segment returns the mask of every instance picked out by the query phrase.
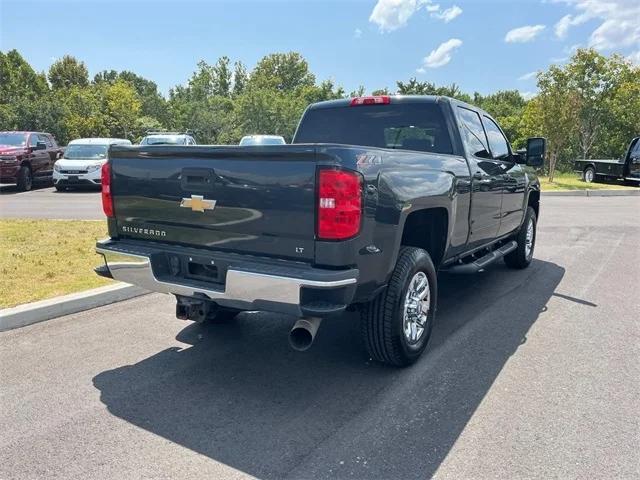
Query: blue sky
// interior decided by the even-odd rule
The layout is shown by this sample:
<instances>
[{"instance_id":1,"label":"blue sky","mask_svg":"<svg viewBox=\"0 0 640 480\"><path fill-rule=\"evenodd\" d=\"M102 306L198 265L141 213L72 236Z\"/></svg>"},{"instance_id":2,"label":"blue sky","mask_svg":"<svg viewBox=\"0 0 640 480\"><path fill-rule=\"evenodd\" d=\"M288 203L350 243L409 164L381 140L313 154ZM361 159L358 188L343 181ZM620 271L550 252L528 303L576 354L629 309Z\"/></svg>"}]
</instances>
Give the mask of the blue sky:
<instances>
[{"instance_id":1,"label":"blue sky","mask_svg":"<svg viewBox=\"0 0 640 480\"><path fill-rule=\"evenodd\" d=\"M535 92L535 80L531 73L554 62L562 62L576 46L593 46L605 53L619 52L640 64L640 0L601 0L443 1L415 0L327 1L139 1L22 1L2 0L0 4L0 50L18 49L37 70L47 70L52 61L67 53L86 62L91 75L104 69L131 70L156 82L164 94L175 84L185 83L201 59L213 63L222 54L251 66L266 53L297 50L309 61L312 70L320 80L330 78L350 92L362 84L369 90L385 87L395 88L395 80L406 80L413 76L440 84L458 83L465 91L487 93L502 89L518 89L524 92Z\"/></svg>"}]
</instances>

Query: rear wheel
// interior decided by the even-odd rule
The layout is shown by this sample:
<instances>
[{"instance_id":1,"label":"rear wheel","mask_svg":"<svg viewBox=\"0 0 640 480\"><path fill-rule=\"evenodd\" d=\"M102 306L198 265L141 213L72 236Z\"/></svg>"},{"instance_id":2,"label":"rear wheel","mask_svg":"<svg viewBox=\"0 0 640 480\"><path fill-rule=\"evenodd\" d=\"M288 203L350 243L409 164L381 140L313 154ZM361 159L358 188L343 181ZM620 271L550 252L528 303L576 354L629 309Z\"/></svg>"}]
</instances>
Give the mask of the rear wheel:
<instances>
[{"instance_id":1,"label":"rear wheel","mask_svg":"<svg viewBox=\"0 0 640 480\"><path fill-rule=\"evenodd\" d=\"M412 247L402 247L391 279L385 290L372 301L364 305L361 311L361 329L364 342L370 357L378 361L395 366L407 366L416 361L426 348L430 337L435 317L437 294L437 279L435 267L428 253L423 249Z\"/></svg>"},{"instance_id":2,"label":"rear wheel","mask_svg":"<svg viewBox=\"0 0 640 480\"><path fill-rule=\"evenodd\" d=\"M595 178L595 169L592 167L588 167L584 170L583 175L583 180L588 183L590 183L594 182Z\"/></svg>"},{"instance_id":3,"label":"rear wheel","mask_svg":"<svg viewBox=\"0 0 640 480\"><path fill-rule=\"evenodd\" d=\"M17 187L19 191L28 191L32 189L33 181L31 171L28 166L22 166L18 172L17 181Z\"/></svg>"},{"instance_id":4,"label":"rear wheel","mask_svg":"<svg viewBox=\"0 0 640 480\"><path fill-rule=\"evenodd\" d=\"M528 267L532 260L535 246L537 221L535 211L530 205L527 209L524 221L515 239L518 245L516 249L505 256L504 261L509 268L521 269Z\"/></svg>"}]
</instances>

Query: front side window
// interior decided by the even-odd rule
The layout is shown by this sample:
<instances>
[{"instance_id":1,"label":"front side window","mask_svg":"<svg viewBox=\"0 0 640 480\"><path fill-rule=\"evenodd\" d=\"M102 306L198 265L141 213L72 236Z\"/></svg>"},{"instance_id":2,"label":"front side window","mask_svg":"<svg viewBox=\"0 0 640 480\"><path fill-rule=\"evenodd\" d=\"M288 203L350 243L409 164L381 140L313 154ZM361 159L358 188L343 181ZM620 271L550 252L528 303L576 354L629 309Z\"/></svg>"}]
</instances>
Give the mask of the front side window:
<instances>
[{"instance_id":1,"label":"front side window","mask_svg":"<svg viewBox=\"0 0 640 480\"><path fill-rule=\"evenodd\" d=\"M486 116L484 116L484 123L488 138L490 150L494 159L506 159L510 154L508 143L498 126L493 120Z\"/></svg>"},{"instance_id":2,"label":"front side window","mask_svg":"<svg viewBox=\"0 0 640 480\"><path fill-rule=\"evenodd\" d=\"M53 146L50 138L46 135L38 135L39 139L39 141L44 142L47 146L48 148L52 148Z\"/></svg>"},{"instance_id":3,"label":"front side window","mask_svg":"<svg viewBox=\"0 0 640 480\"><path fill-rule=\"evenodd\" d=\"M30 135L29 146L33 148L37 147L37 143L39 140L39 138L37 134L32 134Z\"/></svg>"},{"instance_id":4,"label":"front side window","mask_svg":"<svg viewBox=\"0 0 640 480\"><path fill-rule=\"evenodd\" d=\"M461 132L466 143L469 148L472 155L483 158L491 158L488 147L488 142L478 113L469 109L462 107L458 107L458 111L461 125Z\"/></svg>"}]
</instances>

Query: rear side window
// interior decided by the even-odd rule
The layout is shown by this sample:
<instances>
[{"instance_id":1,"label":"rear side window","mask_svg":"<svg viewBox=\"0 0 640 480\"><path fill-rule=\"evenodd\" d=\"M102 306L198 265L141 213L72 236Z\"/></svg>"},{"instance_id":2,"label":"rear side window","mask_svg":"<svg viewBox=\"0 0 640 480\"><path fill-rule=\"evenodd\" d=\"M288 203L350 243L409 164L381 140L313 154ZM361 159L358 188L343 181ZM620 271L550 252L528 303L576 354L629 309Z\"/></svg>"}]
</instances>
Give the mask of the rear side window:
<instances>
[{"instance_id":1,"label":"rear side window","mask_svg":"<svg viewBox=\"0 0 640 480\"><path fill-rule=\"evenodd\" d=\"M486 116L484 116L483 119L489 143L489 146L494 159L503 159L509 156L509 150L508 143L498 126L494 121Z\"/></svg>"},{"instance_id":2,"label":"rear side window","mask_svg":"<svg viewBox=\"0 0 640 480\"><path fill-rule=\"evenodd\" d=\"M308 110L301 121L293 143L331 143L368 146L383 148L400 149L449 154L453 153L450 136L440 106L434 103L392 104L384 105L371 105L350 107L322 108Z\"/></svg>"},{"instance_id":3,"label":"rear side window","mask_svg":"<svg viewBox=\"0 0 640 480\"><path fill-rule=\"evenodd\" d=\"M472 154L478 157L485 158L490 158L487 139L478 113L463 107L458 107L461 126L461 132L464 139Z\"/></svg>"}]
</instances>

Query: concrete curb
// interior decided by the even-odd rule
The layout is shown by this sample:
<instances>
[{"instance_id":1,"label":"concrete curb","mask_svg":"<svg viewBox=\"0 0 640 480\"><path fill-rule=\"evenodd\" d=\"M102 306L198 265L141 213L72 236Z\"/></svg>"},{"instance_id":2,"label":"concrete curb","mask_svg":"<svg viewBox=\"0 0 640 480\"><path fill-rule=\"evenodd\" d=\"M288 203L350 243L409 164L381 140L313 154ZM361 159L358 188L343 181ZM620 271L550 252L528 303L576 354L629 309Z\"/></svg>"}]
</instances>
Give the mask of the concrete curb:
<instances>
[{"instance_id":1,"label":"concrete curb","mask_svg":"<svg viewBox=\"0 0 640 480\"><path fill-rule=\"evenodd\" d=\"M590 190L585 190L552 191L542 192L542 196L555 196L594 197L619 196L640 196L640 189L634 190L631 189L627 190Z\"/></svg>"},{"instance_id":2,"label":"concrete curb","mask_svg":"<svg viewBox=\"0 0 640 480\"><path fill-rule=\"evenodd\" d=\"M119 283L77 293L71 294L0 310L0 331L8 330L29 325L62 316L125 300L150 293L146 290L127 284Z\"/></svg>"}]
</instances>

